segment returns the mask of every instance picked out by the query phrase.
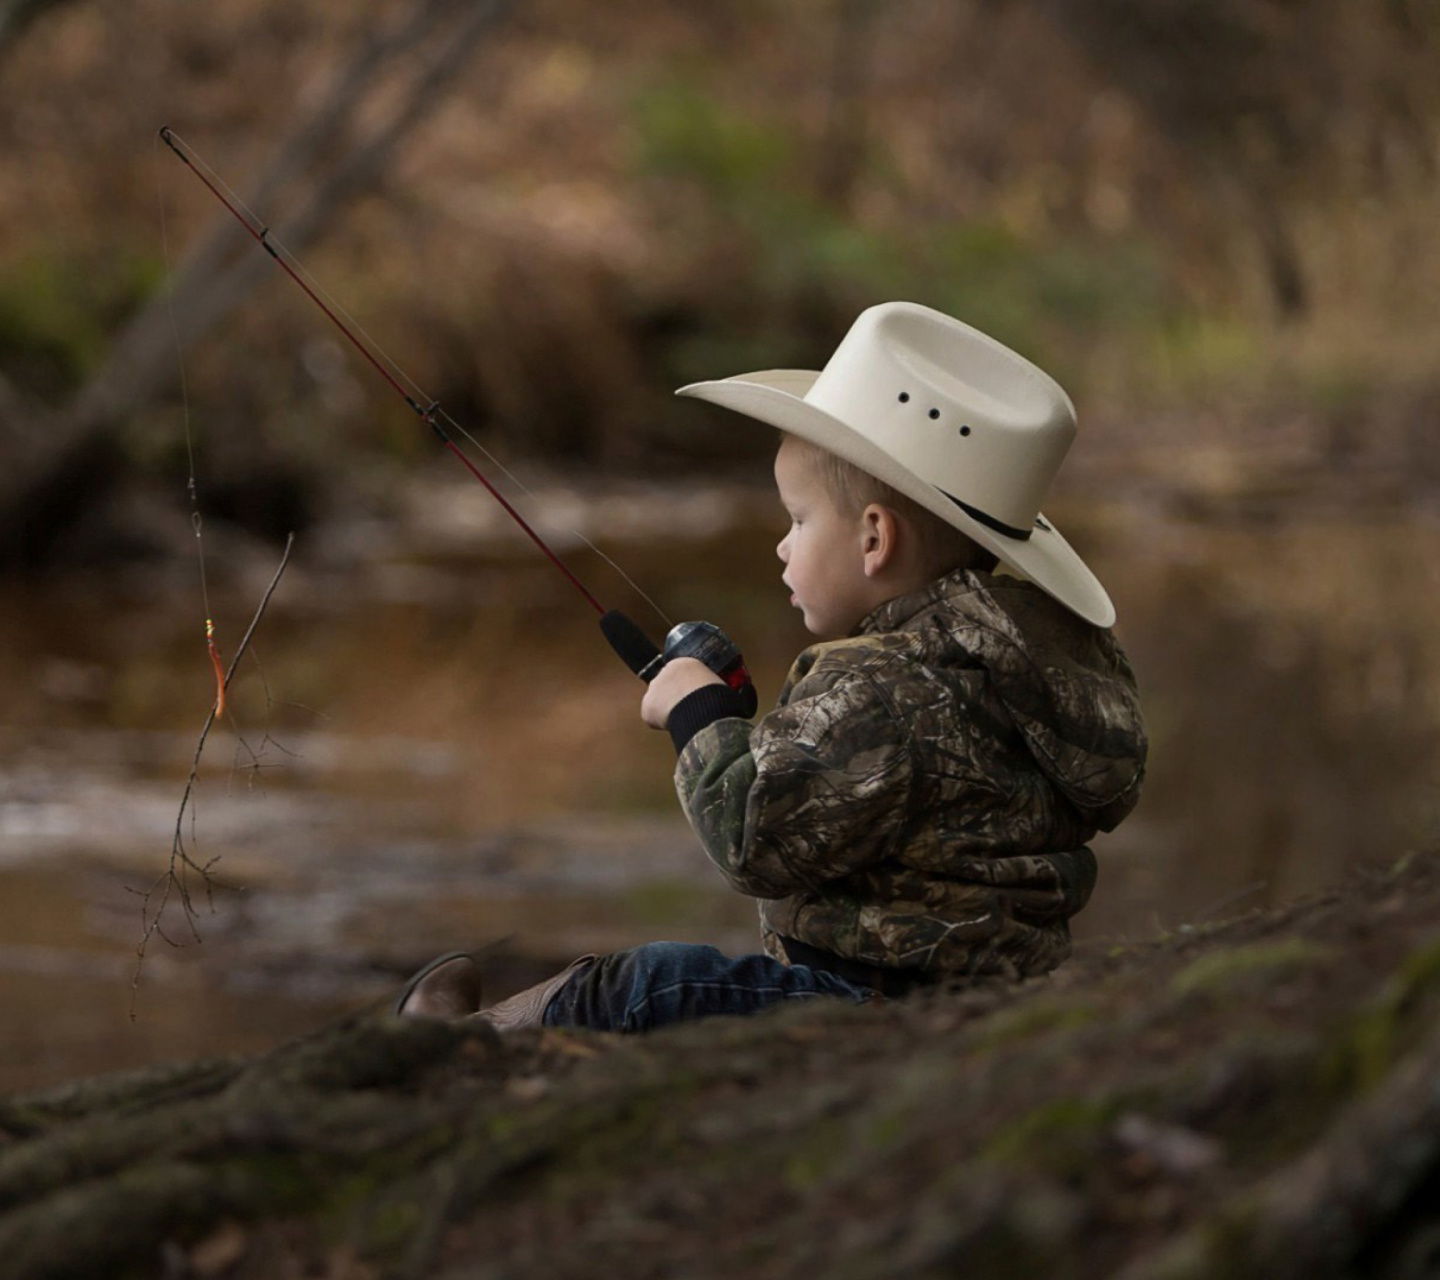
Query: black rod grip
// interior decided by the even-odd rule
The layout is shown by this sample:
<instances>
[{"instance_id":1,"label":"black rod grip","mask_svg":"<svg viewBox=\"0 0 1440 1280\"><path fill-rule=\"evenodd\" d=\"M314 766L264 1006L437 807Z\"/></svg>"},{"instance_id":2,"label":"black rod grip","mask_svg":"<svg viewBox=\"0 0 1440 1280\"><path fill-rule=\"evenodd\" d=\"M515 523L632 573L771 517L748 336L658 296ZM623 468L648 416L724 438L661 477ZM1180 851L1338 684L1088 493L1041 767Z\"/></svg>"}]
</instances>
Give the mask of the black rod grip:
<instances>
[{"instance_id":1,"label":"black rod grip","mask_svg":"<svg viewBox=\"0 0 1440 1280\"><path fill-rule=\"evenodd\" d=\"M634 621L620 611L611 609L602 615L599 625L607 641L628 667L648 684L664 665L664 657L661 651Z\"/></svg>"}]
</instances>

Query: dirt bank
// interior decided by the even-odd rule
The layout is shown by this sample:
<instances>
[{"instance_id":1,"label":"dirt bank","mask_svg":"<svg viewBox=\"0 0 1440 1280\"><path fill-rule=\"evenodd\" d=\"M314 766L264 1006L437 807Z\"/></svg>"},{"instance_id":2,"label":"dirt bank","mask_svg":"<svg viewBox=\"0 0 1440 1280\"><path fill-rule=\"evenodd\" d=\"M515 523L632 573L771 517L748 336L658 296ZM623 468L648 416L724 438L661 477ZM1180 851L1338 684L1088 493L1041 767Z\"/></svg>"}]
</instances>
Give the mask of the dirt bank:
<instances>
[{"instance_id":1,"label":"dirt bank","mask_svg":"<svg viewBox=\"0 0 1440 1280\"><path fill-rule=\"evenodd\" d=\"M1440 854L1411 857L1299 904L1157 939L1083 954L1052 980L1021 988L993 987L862 1008L814 1005L748 1021L712 1022L636 1040L552 1032L501 1040L488 1030L361 1016L260 1057L168 1066L0 1102L0 1249L12 1277L138 1273L195 1276L697 1276L1049 1275L1054 1277L1432 1275L1440 1248L1432 1193L1440 1166L1440 1044L1435 1031L1440 995Z\"/></svg>"}]
</instances>

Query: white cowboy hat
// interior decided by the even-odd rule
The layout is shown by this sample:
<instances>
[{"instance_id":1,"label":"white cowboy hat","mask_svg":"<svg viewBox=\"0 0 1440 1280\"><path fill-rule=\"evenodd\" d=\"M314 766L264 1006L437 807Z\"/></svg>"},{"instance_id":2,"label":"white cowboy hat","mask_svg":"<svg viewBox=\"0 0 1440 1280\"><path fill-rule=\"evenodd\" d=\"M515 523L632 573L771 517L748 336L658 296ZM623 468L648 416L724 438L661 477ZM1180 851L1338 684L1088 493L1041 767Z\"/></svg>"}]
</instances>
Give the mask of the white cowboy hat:
<instances>
[{"instance_id":1,"label":"white cowboy hat","mask_svg":"<svg viewBox=\"0 0 1440 1280\"><path fill-rule=\"evenodd\" d=\"M1115 610L1105 588L1040 511L1040 505L1076 433L1074 406L1062 388L1039 368L989 336L935 310L911 303L890 302L863 311L822 371L769 370L687 385L676 393L718 403L816 444L885 483L964 532L1081 617L1103 628L1114 624Z\"/></svg>"}]
</instances>

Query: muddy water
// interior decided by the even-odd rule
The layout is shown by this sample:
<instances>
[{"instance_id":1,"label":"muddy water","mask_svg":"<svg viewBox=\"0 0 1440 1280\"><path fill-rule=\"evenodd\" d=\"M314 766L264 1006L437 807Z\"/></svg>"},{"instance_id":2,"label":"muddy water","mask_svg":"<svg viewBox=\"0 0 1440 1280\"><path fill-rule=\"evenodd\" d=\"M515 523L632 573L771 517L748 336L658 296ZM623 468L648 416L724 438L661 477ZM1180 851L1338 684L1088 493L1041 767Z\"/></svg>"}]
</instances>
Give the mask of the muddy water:
<instances>
[{"instance_id":1,"label":"muddy water","mask_svg":"<svg viewBox=\"0 0 1440 1280\"><path fill-rule=\"evenodd\" d=\"M667 936L739 949L753 944L753 905L719 886L674 807L669 743L637 722L638 686L598 639L589 609L529 550L484 529L427 526L404 542L376 542L373 554L340 554L336 535L299 548L264 618L224 719L207 741L193 804L177 827L194 869L138 955L145 922L160 909L186 779L212 692L193 564L118 579L89 575L6 592L0 630L0 1088L30 1088L117 1066L262 1048L385 998L404 974L437 951L491 945L495 993L512 990L573 954ZM1103 883L1076 931L1085 939L1145 935L1319 887L1357 863L1385 861L1436 834L1440 709L1440 540L1433 514L1288 513L1282 520L1225 517L1136 501L1055 511L1116 595L1123 637L1141 675L1153 736L1152 770L1140 811L1098 846ZM633 516L635 539L609 548L674 617L715 616L743 639L764 696L805 638L775 582L772 517L763 496L730 495L723 504L699 494L661 521L685 532L660 544L625 500L596 517L608 529ZM228 655L276 565L271 551L230 548L221 532L207 541L212 607ZM589 551L566 552L597 592L661 632L663 624Z\"/></svg>"}]
</instances>

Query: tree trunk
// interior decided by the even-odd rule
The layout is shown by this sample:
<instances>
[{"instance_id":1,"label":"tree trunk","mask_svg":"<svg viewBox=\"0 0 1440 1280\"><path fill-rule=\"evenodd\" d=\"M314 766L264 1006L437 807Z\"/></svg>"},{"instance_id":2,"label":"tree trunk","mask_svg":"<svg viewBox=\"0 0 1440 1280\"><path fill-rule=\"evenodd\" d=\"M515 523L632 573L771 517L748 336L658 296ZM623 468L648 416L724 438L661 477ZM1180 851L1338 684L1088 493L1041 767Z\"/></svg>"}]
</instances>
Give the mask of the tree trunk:
<instances>
[{"instance_id":1,"label":"tree trunk","mask_svg":"<svg viewBox=\"0 0 1440 1280\"><path fill-rule=\"evenodd\" d=\"M8 461L0 476L0 545L8 549L3 568L30 570L44 563L56 541L80 513L100 502L124 471L123 434L127 421L170 386L177 373L177 332L192 342L225 320L275 268L268 256L254 248L223 209L178 268L168 292L152 297L116 337L104 363L67 405L55 410L31 401L0 380L0 453ZM260 207L285 196L289 212L275 239L294 255L304 251L328 232L358 195L383 176L395 152L433 112L478 45L510 11L511 0L425 0L398 25L366 40L320 104L292 126L254 187L253 202ZM406 82L386 114L361 137L355 133L386 73L401 65ZM341 158L324 168L325 158L338 153Z\"/></svg>"}]
</instances>

